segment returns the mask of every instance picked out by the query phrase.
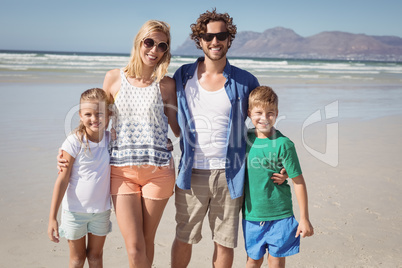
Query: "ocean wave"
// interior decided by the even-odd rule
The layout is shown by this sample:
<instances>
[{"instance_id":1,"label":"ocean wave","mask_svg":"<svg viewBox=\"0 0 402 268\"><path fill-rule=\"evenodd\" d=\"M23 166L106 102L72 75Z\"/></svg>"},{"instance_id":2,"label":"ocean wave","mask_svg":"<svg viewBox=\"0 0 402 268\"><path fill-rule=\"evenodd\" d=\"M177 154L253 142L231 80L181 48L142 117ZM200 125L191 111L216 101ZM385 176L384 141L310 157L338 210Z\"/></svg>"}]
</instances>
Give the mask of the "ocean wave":
<instances>
[{"instance_id":1,"label":"ocean wave","mask_svg":"<svg viewBox=\"0 0 402 268\"><path fill-rule=\"evenodd\" d=\"M249 71L259 77L271 77L279 79L284 78L297 78L319 79L323 76L336 79L361 79L372 76L376 79L381 79L390 78L400 82L402 71L402 63L361 62L339 61L291 60L267 59L245 58L229 58L230 63L238 67ZM129 60L129 55L95 54L57 53L37 52L22 53L14 52L12 53L0 52L0 70L5 70L8 72L49 72L53 71L58 72L81 72L97 74L104 73L108 70L125 66ZM170 63L168 75L173 75L174 71L184 64L193 63L197 57L187 57L173 56Z\"/></svg>"}]
</instances>

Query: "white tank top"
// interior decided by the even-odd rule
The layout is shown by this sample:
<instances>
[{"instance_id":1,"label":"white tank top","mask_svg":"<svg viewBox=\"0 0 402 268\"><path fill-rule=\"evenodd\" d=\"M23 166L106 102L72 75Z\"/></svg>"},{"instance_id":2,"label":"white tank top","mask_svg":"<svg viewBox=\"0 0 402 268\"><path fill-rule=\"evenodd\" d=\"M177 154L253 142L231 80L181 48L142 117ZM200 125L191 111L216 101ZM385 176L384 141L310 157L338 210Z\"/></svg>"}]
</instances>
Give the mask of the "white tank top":
<instances>
[{"instance_id":1,"label":"white tank top","mask_svg":"<svg viewBox=\"0 0 402 268\"><path fill-rule=\"evenodd\" d=\"M153 82L150 86L142 88L131 85L128 81L123 71L124 70L120 70L121 78L121 87L115 100L112 119L113 128L116 129L117 139L111 142L111 154L110 165L117 166L147 165L164 166L169 165L171 156L171 152L167 150L168 124L168 120L164 112L164 107L160 89L159 83Z\"/></svg>"},{"instance_id":2,"label":"white tank top","mask_svg":"<svg viewBox=\"0 0 402 268\"><path fill-rule=\"evenodd\" d=\"M228 130L230 107L231 109L230 101L224 88L213 92L205 90L199 83L197 75L195 75L187 82L185 91L190 113L194 121L196 136L195 152L193 168L202 169L224 169L225 167L228 138Z\"/></svg>"}]
</instances>

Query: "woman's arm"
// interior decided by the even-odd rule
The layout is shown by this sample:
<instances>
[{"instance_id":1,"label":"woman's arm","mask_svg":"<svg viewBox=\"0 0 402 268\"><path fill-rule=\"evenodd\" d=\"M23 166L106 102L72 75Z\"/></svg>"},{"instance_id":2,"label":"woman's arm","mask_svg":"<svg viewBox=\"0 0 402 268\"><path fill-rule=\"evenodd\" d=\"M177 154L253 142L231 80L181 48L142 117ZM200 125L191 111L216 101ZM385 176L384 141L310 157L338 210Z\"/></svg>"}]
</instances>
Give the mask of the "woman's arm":
<instances>
[{"instance_id":1,"label":"woman's arm","mask_svg":"<svg viewBox=\"0 0 402 268\"><path fill-rule=\"evenodd\" d=\"M108 71L105 76L103 84L103 89L107 94L110 103L114 103L114 98L119 91L120 89L121 80L120 75L120 70L118 69L114 69L109 71Z\"/></svg>"},{"instance_id":2,"label":"woman's arm","mask_svg":"<svg viewBox=\"0 0 402 268\"><path fill-rule=\"evenodd\" d=\"M177 120L177 104L176 87L175 80L169 77L165 77L161 80L160 84L162 97L164 104L164 108L165 114L168 118L168 122L172 131L176 137L180 137L180 129Z\"/></svg>"}]
</instances>

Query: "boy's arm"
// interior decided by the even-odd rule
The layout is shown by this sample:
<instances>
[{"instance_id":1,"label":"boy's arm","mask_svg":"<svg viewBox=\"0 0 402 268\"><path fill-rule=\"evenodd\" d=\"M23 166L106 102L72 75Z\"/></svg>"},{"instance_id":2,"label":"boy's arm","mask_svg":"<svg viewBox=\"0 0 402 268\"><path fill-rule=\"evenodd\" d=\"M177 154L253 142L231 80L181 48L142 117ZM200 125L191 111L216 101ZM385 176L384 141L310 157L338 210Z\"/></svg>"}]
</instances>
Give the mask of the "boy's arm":
<instances>
[{"instance_id":1,"label":"boy's arm","mask_svg":"<svg viewBox=\"0 0 402 268\"><path fill-rule=\"evenodd\" d=\"M292 179L293 180L294 188L297 200L299 205L300 215L299 225L296 233L296 237L297 237L301 234L302 237L306 237L314 235L314 231L313 227L310 222L309 218L308 205L308 201L307 190L305 182L303 175L300 175Z\"/></svg>"},{"instance_id":2,"label":"boy's arm","mask_svg":"<svg viewBox=\"0 0 402 268\"><path fill-rule=\"evenodd\" d=\"M75 159L71 155L64 151L63 152L63 159L68 160L69 164L65 169L65 171L60 173L59 174L55 183L54 187L49 216L48 235L51 241L58 243L59 241L58 225L57 218L58 211L64 195L68 185L73 164Z\"/></svg>"}]
</instances>

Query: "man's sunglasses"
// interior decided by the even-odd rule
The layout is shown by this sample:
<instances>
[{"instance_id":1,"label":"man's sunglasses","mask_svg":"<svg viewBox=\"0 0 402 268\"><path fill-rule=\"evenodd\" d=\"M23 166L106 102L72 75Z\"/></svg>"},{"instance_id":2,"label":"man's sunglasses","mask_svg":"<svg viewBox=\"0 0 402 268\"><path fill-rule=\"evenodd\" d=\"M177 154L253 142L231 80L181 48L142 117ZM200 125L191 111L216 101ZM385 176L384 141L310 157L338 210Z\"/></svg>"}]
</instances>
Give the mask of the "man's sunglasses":
<instances>
[{"instance_id":1,"label":"man's sunglasses","mask_svg":"<svg viewBox=\"0 0 402 268\"><path fill-rule=\"evenodd\" d=\"M229 34L229 32L220 32L218 33L209 33L201 34L200 36L204 41L209 42L213 40L215 36L219 41L224 41L228 38Z\"/></svg>"},{"instance_id":2,"label":"man's sunglasses","mask_svg":"<svg viewBox=\"0 0 402 268\"><path fill-rule=\"evenodd\" d=\"M159 52L163 52L163 53L167 51L169 47L167 43L162 41L163 42L156 43L153 39L149 38L144 38L143 41L144 47L148 49L151 48L151 49L155 46L157 47L157 51Z\"/></svg>"}]
</instances>

